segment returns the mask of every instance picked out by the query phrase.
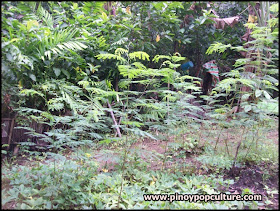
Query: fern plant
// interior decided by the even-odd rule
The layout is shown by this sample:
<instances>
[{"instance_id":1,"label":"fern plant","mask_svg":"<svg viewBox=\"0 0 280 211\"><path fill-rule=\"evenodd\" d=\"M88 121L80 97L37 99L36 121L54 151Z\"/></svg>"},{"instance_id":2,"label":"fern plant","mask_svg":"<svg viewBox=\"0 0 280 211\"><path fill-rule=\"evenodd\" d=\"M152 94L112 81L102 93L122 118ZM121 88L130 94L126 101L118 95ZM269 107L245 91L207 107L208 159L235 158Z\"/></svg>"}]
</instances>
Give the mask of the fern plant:
<instances>
[{"instance_id":1,"label":"fern plant","mask_svg":"<svg viewBox=\"0 0 280 211\"><path fill-rule=\"evenodd\" d=\"M268 21L268 26L259 26L253 23L248 23L244 25L252 30L251 36L255 39L244 44L244 46L251 44L252 46L249 51L242 46L233 47L230 44L226 45L219 43L215 43L211 45L206 53L211 54L215 52L219 52L228 48L239 51L244 51L251 55L243 59L237 59L234 65L235 69L225 75L229 77L220 82L217 88L213 89L214 93L219 90L228 93L232 90L240 90L235 93L235 97L238 101L237 105L241 105L246 112L253 111L259 112L258 105L260 103L265 102L269 103L272 99L273 92L278 92L278 80L276 79L277 69L276 62L278 59L278 48L275 48L274 43L279 42L278 37L278 31L273 29L277 24L277 18L273 18ZM274 13L274 17L276 17L278 12L274 4L271 7ZM244 89L244 87L248 87L250 89ZM233 104L231 103L231 109Z\"/></svg>"},{"instance_id":2,"label":"fern plant","mask_svg":"<svg viewBox=\"0 0 280 211\"><path fill-rule=\"evenodd\" d=\"M21 87L30 88L32 83L37 82L42 82L49 78L59 78L62 74L68 78L76 72L71 72L64 67L69 66L73 63L74 67L86 67L87 65L83 58L79 56L76 52L81 51L88 47L84 44L87 40L81 37L79 29L74 29L70 26L64 28L57 26L60 20L56 18L59 14L52 15L45 9L41 5L34 2L25 2L20 4L22 5L19 12L23 14L23 17L20 21L16 19L13 20L13 24L8 24L9 20L5 16L4 21L4 31L9 31L10 33L3 37L4 45L4 56L2 57L2 61L5 65L6 69L10 69L17 77L17 81ZM28 7L29 4L32 8Z\"/></svg>"},{"instance_id":3,"label":"fern plant","mask_svg":"<svg viewBox=\"0 0 280 211\"><path fill-rule=\"evenodd\" d=\"M259 24L249 23L245 24L245 26L252 30L251 36L255 39L247 42L242 46L238 46L234 47L229 44L227 45L219 43L212 44L207 51L207 54L211 54L215 52L222 53L225 49L230 48L233 50L246 52L246 58L237 59L234 66L236 68L225 74L226 78L219 82L217 87L212 90L212 99L216 99L223 95L232 99L222 106L218 107L216 104L214 112L216 117L219 115L224 120L229 117L232 119L238 119L238 121L233 120L229 123L232 127L236 127L240 131L241 129L241 138L237 145L233 164L232 165L232 171L235 168L236 162L239 157L240 149L244 142L244 138L249 131L261 124L267 119L269 119L271 114L276 114L260 105L270 105L274 103L277 105L278 101L278 98L273 99L273 95L278 92L278 87L279 82L277 78L278 70L277 71L278 49L274 44L279 42L278 37L278 29L274 29L278 24L278 18L276 18L278 14L278 4L273 4L270 8L273 13L273 17L265 24L264 22L268 16L269 12L261 12L265 17L260 17ZM254 139L255 143L258 146L257 139ZM247 153L254 148L249 148L246 153ZM250 48L246 50L245 46L250 46ZM268 3L263 3L262 5L268 5Z\"/></svg>"},{"instance_id":4,"label":"fern plant","mask_svg":"<svg viewBox=\"0 0 280 211\"><path fill-rule=\"evenodd\" d=\"M49 143L48 148L52 148L56 150L66 146L73 148L85 144L90 145L106 138L106 134L111 132L110 128L106 125L112 124L110 119L106 118L104 109L102 105L104 100L104 91L100 93L95 93L94 83L90 83L86 88L87 92L83 92L82 88L75 86L68 82L55 80L51 80L39 85L33 86L33 89L23 89L20 96L26 98L29 96L32 102L37 95L44 100L45 110L33 109L34 105L31 105L27 102L21 101L22 104L18 110L18 114L26 120L23 121L34 121L38 124L46 125L48 129L41 135L29 126L25 126L25 129L32 131L28 135L39 140L39 139Z\"/></svg>"}]
</instances>

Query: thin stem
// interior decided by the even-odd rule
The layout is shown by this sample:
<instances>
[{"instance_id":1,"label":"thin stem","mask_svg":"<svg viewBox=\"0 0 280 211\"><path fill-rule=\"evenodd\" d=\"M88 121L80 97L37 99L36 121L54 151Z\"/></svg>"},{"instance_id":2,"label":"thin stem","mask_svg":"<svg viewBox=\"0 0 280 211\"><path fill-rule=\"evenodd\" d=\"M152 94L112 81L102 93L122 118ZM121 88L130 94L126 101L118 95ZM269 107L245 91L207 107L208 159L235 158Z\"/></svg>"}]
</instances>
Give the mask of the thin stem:
<instances>
[{"instance_id":1,"label":"thin stem","mask_svg":"<svg viewBox=\"0 0 280 211\"><path fill-rule=\"evenodd\" d=\"M203 128L203 123L202 121L201 126L199 136L199 143L200 143L203 129L204 127Z\"/></svg>"},{"instance_id":2,"label":"thin stem","mask_svg":"<svg viewBox=\"0 0 280 211\"><path fill-rule=\"evenodd\" d=\"M249 8L250 6L247 7L247 8L237 15L238 16L239 16Z\"/></svg>"},{"instance_id":3,"label":"thin stem","mask_svg":"<svg viewBox=\"0 0 280 211\"><path fill-rule=\"evenodd\" d=\"M250 3L252 7L258 18L260 26L263 26L263 21L257 11L254 6Z\"/></svg>"},{"instance_id":4,"label":"thin stem","mask_svg":"<svg viewBox=\"0 0 280 211\"><path fill-rule=\"evenodd\" d=\"M257 129L256 138L256 150L258 148L258 144L259 134L259 128Z\"/></svg>"},{"instance_id":5,"label":"thin stem","mask_svg":"<svg viewBox=\"0 0 280 211\"><path fill-rule=\"evenodd\" d=\"M164 154L164 158L162 166L162 170L164 165L165 165L167 154L166 156L167 147L167 143L169 140L169 129L167 132L168 138L165 145ZM168 127L169 125L169 98L167 95L167 109L168 109L167 113ZM168 92L170 88L170 86L169 75L168 77Z\"/></svg>"},{"instance_id":6,"label":"thin stem","mask_svg":"<svg viewBox=\"0 0 280 211\"><path fill-rule=\"evenodd\" d=\"M237 147L237 148L234 161L232 167L233 169L235 166L235 165L237 157L239 150L239 148L241 144L243 139L243 135L245 131L246 127L243 128L245 129L243 129L240 141Z\"/></svg>"},{"instance_id":7,"label":"thin stem","mask_svg":"<svg viewBox=\"0 0 280 211\"><path fill-rule=\"evenodd\" d=\"M225 140L226 149L229 157L230 155L228 147L228 143L227 143L229 139L229 134L227 129L227 138Z\"/></svg>"},{"instance_id":8,"label":"thin stem","mask_svg":"<svg viewBox=\"0 0 280 211\"><path fill-rule=\"evenodd\" d=\"M245 156L244 157L244 161L247 156L249 151L250 150L253 143L255 139L255 136L253 136L252 141L249 146ZM257 128L257 132L258 134L258 130ZM256 139L257 141L257 136Z\"/></svg>"},{"instance_id":9,"label":"thin stem","mask_svg":"<svg viewBox=\"0 0 280 211\"><path fill-rule=\"evenodd\" d=\"M161 170L165 169L163 168L165 165L167 156L166 151L167 153L167 144L169 141L169 136L166 142L165 141L164 154L164 159L162 165L162 169Z\"/></svg>"},{"instance_id":10,"label":"thin stem","mask_svg":"<svg viewBox=\"0 0 280 211\"><path fill-rule=\"evenodd\" d=\"M216 148L219 141L220 136L223 130L223 126L222 129L221 129L217 139L216 142L215 146L214 151L216 151Z\"/></svg>"},{"instance_id":11,"label":"thin stem","mask_svg":"<svg viewBox=\"0 0 280 211\"><path fill-rule=\"evenodd\" d=\"M118 199L118 206L116 207L120 208L120 202L123 189L123 184L124 178L123 180L124 173L124 169L127 157L127 152L128 152L127 148L127 144L128 140L127 136L126 136L124 156L122 165L121 170L121 175L122 173L121 178L121 187Z\"/></svg>"},{"instance_id":12,"label":"thin stem","mask_svg":"<svg viewBox=\"0 0 280 211\"><path fill-rule=\"evenodd\" d=\"M127 157L128 147L128 134L126 133L125 145L124 149L125 148L123 161L121 169L121 175L122 173L121 177L122 181L121 182L121 187L118 199L118 203L117 207L120 208L120 202L123 189L123 184L124 178L123 180L124 173L124 169ZM126 119L126 128L128 128L128 123L127 125L128 119L128 114L125 115ZM127 93L126 105L128 108L128 95Z\"/></svg>"}]
</instances>

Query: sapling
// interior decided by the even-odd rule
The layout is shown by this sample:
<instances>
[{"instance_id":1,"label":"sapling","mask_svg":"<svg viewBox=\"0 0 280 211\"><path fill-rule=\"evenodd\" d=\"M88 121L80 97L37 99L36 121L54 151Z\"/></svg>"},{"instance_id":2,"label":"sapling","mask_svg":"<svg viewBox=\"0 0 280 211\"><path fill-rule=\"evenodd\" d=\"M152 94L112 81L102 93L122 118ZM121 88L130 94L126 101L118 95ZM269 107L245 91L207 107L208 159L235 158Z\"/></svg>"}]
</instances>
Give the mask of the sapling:
<instances>
[{"instance_id":1,"label":"sapling","mask_svg":"<svg viewBox=\"0 0 280 211\"><path fill-rule=\"evenodd\" d=\"M257 148L258 135L258 131L259 129L258 127L256 134L256 136L254 136L253 135L252 140L250 144L244 157L244 161L245 160L250 150L252 145L253 145L253 144L256 139L256 150Z\"/></svg>"},{"instance_id":2,"label":"sapling","mask_svg":"<svg viewBox=\"0 0 280 211\"><path fill-rule=\"evenodd\" d=\"M221 129L217 138L216 141L214 149L214 151L216 151L217 145L219 141L220 137L221 133L222 134L224 128L223 125L224 127L223 123L221 123L218 125L222 128Z\"/></svg>"},{"instance_id":3,"label":"sapling","mask_svg":"<svg viewBox=\"0 0 280 211\"><path fill-rule=\"evenodd\" d=\"M232 167L232 169L234 169L237 157L239 150L239 148L243 140L243 136L246 129L246 128L247 127L243 126L242 134L241 135L240 142L239 142L237 147L235 156L234 161Z\"/></svg>"},{"instance_id":4,"label":"sapling","mask_svg":"<svg viewBox=\"0 0 280 211\"><path fill-rule=\"evenodd\" d=\"M228 147L229 133L227 129L227 138L223 139L225 140L226 149L228 154L229 157L230 155Z\"/></svg>"}]
</instances>

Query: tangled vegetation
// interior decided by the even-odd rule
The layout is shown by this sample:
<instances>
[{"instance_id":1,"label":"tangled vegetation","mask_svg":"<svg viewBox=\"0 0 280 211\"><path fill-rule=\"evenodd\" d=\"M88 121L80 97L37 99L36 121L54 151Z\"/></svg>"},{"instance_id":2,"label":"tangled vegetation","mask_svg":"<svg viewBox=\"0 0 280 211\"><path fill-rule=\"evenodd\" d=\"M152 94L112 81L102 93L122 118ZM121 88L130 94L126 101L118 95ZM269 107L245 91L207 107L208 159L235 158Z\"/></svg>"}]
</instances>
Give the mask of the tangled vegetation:
<instances>
[{"instance_id":1,"label":"tangled vegetation","mask_svg":"<svg viewBox=\"0 0 280 211\"><path fill-rule=\"evenodd\" d=\"M2 22L2 92L2 117L14 119L16 123L14 130L24 130L26 135L16 141L14 136L10 143L2 143L2 208L8 209L241 209L274 208L277 204L278 163L279 153L277 149L278 140L269 137L278 129L278 79L279 73L278 2L211 2L80 2L1 2ZM263 194L263 201L214 201L210 202L166 201L145 201L142 194L176 194L216 194L220 193ZM219 81L214 81L211 75L206 73L204 64L214 59L219 69ZM181 67L191 60L194 66L186 70ZM236 186L241 178L248 182L247 186ZM258 186L251 186L258 182Z\"/></svg>"}]
</instances>

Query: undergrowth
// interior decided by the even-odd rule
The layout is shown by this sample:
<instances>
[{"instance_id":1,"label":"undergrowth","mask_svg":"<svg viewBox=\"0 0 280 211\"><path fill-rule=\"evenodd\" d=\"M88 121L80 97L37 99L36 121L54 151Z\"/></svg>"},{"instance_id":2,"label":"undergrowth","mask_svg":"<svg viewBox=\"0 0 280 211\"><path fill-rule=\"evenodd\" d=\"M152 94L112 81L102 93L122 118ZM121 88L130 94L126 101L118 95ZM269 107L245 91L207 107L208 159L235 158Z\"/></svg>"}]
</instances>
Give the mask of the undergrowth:
<instances>
[{"instance_id":1,"label":"undergrowth","mask_svg":"<svg viewBox=\"0 0 280 211\"><path fill-rule=\"evenodd\" d=\"M234 182L234 180L223 179L224 171L230 169L234 161L234 155L229 155L218 149L225 147L220 143L216 152L211 144L206 144L201 152L195 151L199 145L197 140L186 139L187 134L182 134L169 141L167 155L152 153L149 149L135 148L129 147L123 164L124 144L120 142L107 144L107 149L100 149L96 146L88 147L82 146L75 150L66 151L59 153L46 152L39 155L27 158L25 164L18 164L14 161L8 160L2 164L2 206L12 206L16 209L113 209L117 208L128 209L212 209L242 209L250 207L254 209L263 204L259 202L232 201L212 202L200 202L193 203L186 201L176 201L172 202L162 201L144 201L143 194L172 194L176 193L185 194L216 194L228 189ZM256 155L254 151L243 157L247 147L242 147L236 166L241 166L255 155L255 163L264 162L277 165L275 158L277 151L271 142L260 137L258 146L266 145L262 148L262 154ZM174 162L175 168L164 168L159 171L152 170L149 164L151 160L161 163L166 155L178 159ZM178 162L187 158L186 153L195 158L199 164ZM206 129L201 136L202 140L209 133ZM128 141L129 146L136 142L134 138ZM119 201L120 190L122 190L121 198Z\"/></svg>"},{"instance_id":2,"label":"undergrowth","mask_svg":"<svg viewBox=\"0 0 280 211\"><path fill-rule=\"evenodd\" d=\"M91 16L89 25L84 23L86 17L80 14L78 3L73 3L71 16L78 20L77 29L71 25L60 26L56 8L51 14L39 4L28 2L29 7L20 4L27 15L22 23L17 19L9 20L13 13L6 11L2 61L4 70L6 101L10 100L9 93L14 90L13 112L17 114L16 121L18 129L25 130L25 137L18 142L19 152L15 151L14 155L3 147L2 154L7 154L2 160L2 207L20 209L198 209L255 209L263 205L259 202L231 201L196 202L180 201L144 201L143 194L173 194L177 192L181 194L216 194L224 190L229 194L229 186L237 181L223 179L222 175L229 171L235 173L247 164L277 166L279 154L274 142L266 137L271 128L275 129L278 103L278 39L278 3L266 8L268 18L270 10L274 15L265 26L247 22L244 26L251 30L252 40L239 47L216 42L209 46L206 55L225 53L227 49L239 52L248 52L248 57L237 59L228 72L220 75L225 78L218 82L207 96L202 95L201 83L202 79L180 71L181 65L188 59L176 51L167 55L155 55L133 48L135 42L124 37L109 44L104 37L99 34L113 29L95 30L107 22L109 18L103 11L101 16ZM144 142L148 140L162 146L161 153L135 146L140 140ZM202 10L203 16L195 20L196 24L208 25L211 11ZM15 162L21 156L25 156L26 163L22 164ZM83 11L89 12L91 3L83 6ZM245 189L242 194L253 193L253 190ZM102 4L94 3L96 8L103 8ZM84 25L83 31L78 28L79 24ZM264 180L268 178L269 173L264 173ZM157 168L153 169L151 162L155 163ZM131 13L129 6L126 11Z\"/></svg>"},{"instance_id":3,"label":"undergrowth","mask_svg":"<svg viewBox=\"0 0 280 211\"><path fill-rule=\"evenodd\" d=\"M242 208L246 205L254 207L257 204L246 202L210 202L206 203L200 202L196 203L184 202L166 202L162 201L158 202L146 201L143 200L143 194L164 193L168 193L209 194L219 193L218 185L226 187L234 182L211 175L185 175L179 172L173 174L156 171L143 171L143 169L135 168L131 167L125 170L123 183L120 171L109 171L105 169L98 173L98 163L93 160L87 152L85 156L75 159L67 159L63 156L59 156L59 159L55 161L45 159L44 163L32 163L35 165L22 165L14 166L10 169L3 169L3 176L12 188L4 188L2 191L2 202L3 206L15 201L15 209L108 209L120 208L125 209L147 209L164 208L169 209L184 208L188 209L195 208L205 209ZM119 189L123 188L122 198L118 207Z\"/></svg>"}]
</instances>

